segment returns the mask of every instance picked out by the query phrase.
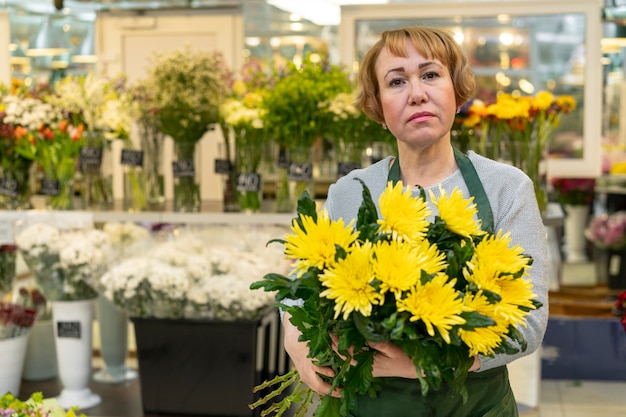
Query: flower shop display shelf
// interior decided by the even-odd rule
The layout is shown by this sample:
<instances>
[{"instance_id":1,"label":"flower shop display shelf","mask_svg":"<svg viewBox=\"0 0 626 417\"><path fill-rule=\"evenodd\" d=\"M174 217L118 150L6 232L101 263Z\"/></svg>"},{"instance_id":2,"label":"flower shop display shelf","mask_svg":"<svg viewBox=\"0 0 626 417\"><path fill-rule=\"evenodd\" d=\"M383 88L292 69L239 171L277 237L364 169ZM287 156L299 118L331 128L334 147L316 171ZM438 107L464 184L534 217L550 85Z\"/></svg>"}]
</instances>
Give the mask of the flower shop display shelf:
<instances>
[{"instance_id":1,"label":"flower shop display shelf","mask_svg":"<svg viewBox=\"0 0 626 417\"><path fill-rule=\"evenodd\" d=\"M288 361L282 346L280 319L276 309L271 309L258 320L226 321L207 319L179 319L131 318L134 325L143 410L145 415L158 414L220 416L255 416L248 406L258 398L261 393L253 394L253 388L262 382L287 371Z\"/></svg>"}]
</instances>

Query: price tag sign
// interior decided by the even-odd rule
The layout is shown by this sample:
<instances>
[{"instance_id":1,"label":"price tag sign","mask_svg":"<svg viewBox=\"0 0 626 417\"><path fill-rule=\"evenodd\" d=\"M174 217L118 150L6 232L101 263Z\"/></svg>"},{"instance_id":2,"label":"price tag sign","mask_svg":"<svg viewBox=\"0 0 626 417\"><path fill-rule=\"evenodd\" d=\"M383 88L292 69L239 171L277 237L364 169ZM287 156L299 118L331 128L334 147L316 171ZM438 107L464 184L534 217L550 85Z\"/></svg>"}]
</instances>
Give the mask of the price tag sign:
<instances>
[{"instance_id":1,"label":"price tag sign","mask_svg":"<svg viewBox=\"0 0 626 417\"><path fill-rule=\"evenodd\" d=\"M312 163L292 163L289 165L288 178L289 180L300 181L311 181L313 173Z\"/></svg>"},{"instance_id":2,"label":"price tag sign","mask_svg":"<svg viewBox=\"0 0 626 417\"><path fill-rule=\"evenodd\" d=\"M14 198L18 196L20 189L20 187L17 181L13 179L4 178L0 178L0 194L8 196Z\"/></svg>"},{"instance_id":3,"label":"price tag sign","mask_svg":"<svg viewBox=\"0 0 626 417\"><path fill-rule=\"evenodd\" d=\"M193 160L179 160L172 162L173 172L173 176L178 178L183 177L195 177L195 168Z\"/></svg>"},{"instance_id":4,"label":"price tag sign","mask_svg":"<svg viewBox=\"0 0 626 417\"><path fill-rule=\"evenodd\" d=\"M340 162L342 163L338 163L337 174L338 178L346 175L353 170L357 169L361 167L361 163L351 162Z\"/></svg>"},{"instance_id":5,"label":"price tag sign","mask_svg":"<svg viewBox=\"0 0 626 417\"><path fill-rule=\"evenodd\" d=\"M216 159L215 162L214 173L219 174L223 174L227 175L231 173L232 169L232 165L230 161L226 159Z\"/></svg>"},{"instance_id":6,"label":"price tag sign","mask_svg":"<svg viewBox=\"0 0 626 417\"><path fill-rule=\"evenodd\" d=\"M126 149L122 149L121 154L121 162L120 160L121 165L131 166L136 167L142 167L143 165L144 152L140 150Z\"/></svg>"},{"instance_id":7,"label":"price tag sign","mask_svg":"<svg viewBox=\"0 0 626 417\"><path fill-rule=\"evenodd\" d=\"M58 181L54 179L53 179L46 178L42 179L41 184L40 193L44 195L53 196L59 195L60 190L59 189L59 183Z\"/></svg>"},{"instance_id":8,"label":"price tag sign","mask_svg":"<svg viewBox=\"0 0 626 417\"><path fill-rule=\"evenodd\" d=\"M245 173L243 174L239 174L237 178L237 190L240 192L259 192L261 189L261 176L256 173Z\"/></svg>"},{"instance_id":9,"label":"price tag sign","mask_svg":"<svg viewBox=\"0 0 626 417\"><path fill-rule=\"evenodd\" d=\"M81 323L73 321L69 322L63 322L59 321L57 324L57 336L60 338L66 338L81 339Z\"/></svg>"},{"instance_id":10,"label":"price tag sign","mask_svg":"<svg viewBox=\"0 0 626 417\"><path fill-rule=\"evenodd\" d=\"M99 167L102 162L102 148L98 147L82 147L80 151L79 161L82 166L88 166Z\"/></svg>"}]
</instances>

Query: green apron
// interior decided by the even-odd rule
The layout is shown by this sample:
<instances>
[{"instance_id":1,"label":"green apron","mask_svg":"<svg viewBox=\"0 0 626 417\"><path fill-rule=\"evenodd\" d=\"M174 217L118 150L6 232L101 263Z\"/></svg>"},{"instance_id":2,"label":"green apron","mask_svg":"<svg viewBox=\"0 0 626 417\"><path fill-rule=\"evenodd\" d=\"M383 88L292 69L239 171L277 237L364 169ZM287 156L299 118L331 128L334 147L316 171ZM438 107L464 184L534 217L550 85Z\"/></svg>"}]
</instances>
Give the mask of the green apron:
<instances>
[{"instance_id":1,"label":"green apron","mask_svg":"<svg viewBox=\"0 0 626 417\"><path fill-rule=\"evenodd\" d=\"M519 412L509 382L506 366L502 366L482 372L470 372L466 380L468 399L464 404L460 395L453 395L448 386L442 386L438 391L430 391L428 395L422 396L419 382L415 379L393 378L384 378L383 388L376 398L365 396L358 396L355 408L349 412L351 417L517 417ZM484 189L472 163L466 155L454 148L455 158L465 182L476 203L483 230L492 232L494 227L492 211ZM400 170L397 157L389 171L388 180L395 183L400 180Z\"/></svg>"}]
</instances>

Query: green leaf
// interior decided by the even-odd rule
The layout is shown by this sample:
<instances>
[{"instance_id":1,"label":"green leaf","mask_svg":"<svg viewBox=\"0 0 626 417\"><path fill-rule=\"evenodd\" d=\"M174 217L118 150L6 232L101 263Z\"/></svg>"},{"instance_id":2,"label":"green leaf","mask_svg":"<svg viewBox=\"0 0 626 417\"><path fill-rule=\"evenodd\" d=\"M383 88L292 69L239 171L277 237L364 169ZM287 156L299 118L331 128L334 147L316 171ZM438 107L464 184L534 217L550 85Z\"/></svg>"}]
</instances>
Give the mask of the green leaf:
<instances>
[{"instance_id":1,"label":"green leaf","mask_svg":"<svg viewBox=\"0 0 626 417\"><path fill-rule=\"evenodd\" d=\"M297 213L305 215L312 217L313 221L317 222L317 207L315 202L310 196L308 190L305 190L301 195L298 200L297 209ZM298 223L299 221L299 215L298 217Z\"/></svg>"},{"instance_id":2,"label":"green leaf","mask_svg":"<svg viewBox=\"0 0 626 417\"><path fill-rule=\"evenodd\" d=\"M356 226L356 230L360 232L359 240L366 241L368 240L374 242L380 239L380 237L376 235L379 229L377 222L378 218L378 213L370 192L364 181L358 178L355 178L356 181L360 182L363 188L362 195L362 202L358 210Z\"/></svg>"},{"instance_id":3,"label":"green leaf","mask_svg":"<svg viewBox=\"0 0 626 417\"><path fill-rule=\"evenodd\" d=\"M484 327L492 326L497 323L490 317L482 314L476 311L471 312L464 312L459 315L466 320L466 323L460 326L461 329L466 330L473 330L477 328Z\"/></svg>"}]
</instances>

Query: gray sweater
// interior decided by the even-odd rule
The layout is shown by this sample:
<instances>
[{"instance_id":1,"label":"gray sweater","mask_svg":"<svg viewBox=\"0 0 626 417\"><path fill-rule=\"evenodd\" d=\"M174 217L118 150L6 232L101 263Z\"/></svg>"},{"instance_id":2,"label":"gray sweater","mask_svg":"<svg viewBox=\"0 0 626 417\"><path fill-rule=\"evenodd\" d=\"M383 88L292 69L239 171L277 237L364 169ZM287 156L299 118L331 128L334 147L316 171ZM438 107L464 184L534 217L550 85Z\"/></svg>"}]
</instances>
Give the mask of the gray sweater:
<instances>
[{"instance_id":1,"label":"gray sweater","mask_svg":"<svg viewBox=\"0 0 626 417\"><path fill-rule=\"evenodd\" d=\"M537 204L531 179L522 171L512 166L487 159L471 151L467 154L475 168L482 183L492 208L495 231L511 232L512 243L523 247L526 253L533 257L533 263L529 273L534 286L533 290L543 307L530 313L527 317L527 326L519 328L528 343L527 351L513 355L497 355L493 358L487 357L480 357L482 371L507 364L515 359L532 353L540 346L546 329L548 317L548 276L546 231ZM363 180L370 190L373 200L377 203L379 197L386 187L391 157L388 157L366 168L354 170L339 180L329 188L327 200L324 205L333 220L343 218L346 223L357 216L358 209L362 201L362 186L355 178ZM470 197L469 192L459 169L440 183L449 194L458 185L466 199ZM436 185L428 188L438 197L440 188ZM431 209L435 214L436 208L432 204Z\"/></svg>"}]
</instances>

